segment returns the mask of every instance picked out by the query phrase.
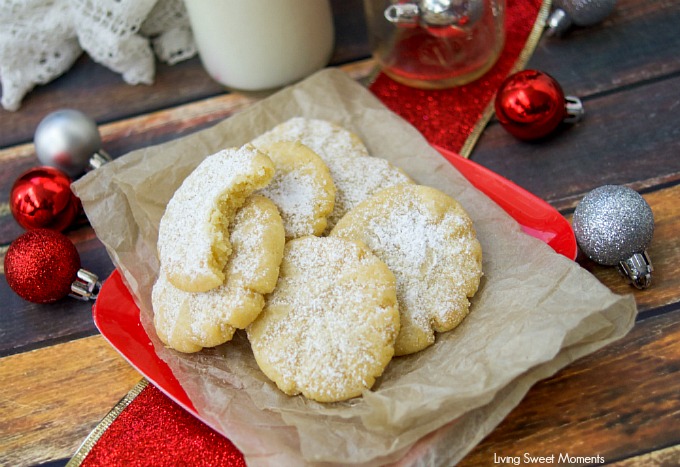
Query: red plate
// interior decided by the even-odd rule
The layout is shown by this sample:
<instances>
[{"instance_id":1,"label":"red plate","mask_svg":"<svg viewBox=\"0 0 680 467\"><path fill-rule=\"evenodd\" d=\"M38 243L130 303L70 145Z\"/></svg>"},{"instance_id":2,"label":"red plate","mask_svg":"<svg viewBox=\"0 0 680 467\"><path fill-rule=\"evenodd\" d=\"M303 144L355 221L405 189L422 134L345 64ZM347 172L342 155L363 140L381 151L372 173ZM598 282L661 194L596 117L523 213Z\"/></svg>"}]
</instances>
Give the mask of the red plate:
<instances>
[{"instance_id":1,"label":"red plate","mask_svg":"<svg viewBox=\"0 0 680 467\"><path fill-rule=\"evenodd\" d=\"M176 402L195 415L199 417L192 403L166 363L158 357L150 340L140 322L140 312L118 271L114 271L103 285L93 309L93 315L95 324L105 339L135 368L157 387ZM441 148L437 148L472 184L492 199L517 221L525 232L547 243L557 252L572 259L576 259L577 245L573 232L567 220L548 204L525 190L491 171L469 160Z\"/></svg>"},{"instance_id":2,"label":"red plate","mask_svg":"<svg viewBox=\"0 0 680 467\"><path fill-rule=\"evenodd\" d=\"M510 181L484 167L443 148L435 146L438 151L450 162L478 189L487 195L519 223L524 232L545 242L557 252L573 260L576 259L578 249L573 231L568 221L549 204Z\"/></svg>"}]
</instances>

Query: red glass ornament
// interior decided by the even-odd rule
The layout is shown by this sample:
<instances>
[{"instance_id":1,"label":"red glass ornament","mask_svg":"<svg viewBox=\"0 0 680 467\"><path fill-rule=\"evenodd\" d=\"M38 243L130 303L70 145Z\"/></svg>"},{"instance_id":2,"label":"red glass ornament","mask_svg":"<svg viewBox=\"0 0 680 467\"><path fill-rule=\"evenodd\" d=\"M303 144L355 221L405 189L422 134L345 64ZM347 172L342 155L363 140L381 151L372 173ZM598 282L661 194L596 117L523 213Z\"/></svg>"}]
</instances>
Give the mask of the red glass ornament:
<instances>
[{"instance_id":1,"label":"red glass ornament","mask_svg":"<svg viewBox=\"0 0 680 467\"><path fill-rule=\"evenodd\" d=\"M507 77L499 88L495 101L496 116L503 127L510 133L519 139L530 140L541 138L554 131L567 115L564 92L558 82L548 74L535 70L524 70Z\"/></svg>"},{"instance_id":2,"label":"red glass ornament","mask_svg":"<svg viewBox=\"0 0 680 467\"><path fill-rule=\"evenodd\" d=\"M10 209L17 222L27 230L39 228L45 228L60 231L71 225L80 212L81 206L79 199L70 190L71 180L66 174L55 168L44 166L30 169L22 174L15 182L10 192Z\"/></svg>"},{"instance_id":3,"label":"red glass ornament","mask_svg":"<svg viewBox=\"0 0 680 467\"><path fill-rule=\"evenodd\" d=\"M65 297L71 292L71 285L76 279L81 264L78 252L73 244L64 234L48 229L34 229L23 234L10 244L4 259L4 269L7 282L12 290L25 300L37 303L50 303Z\"/></svg>"}]
</instances>

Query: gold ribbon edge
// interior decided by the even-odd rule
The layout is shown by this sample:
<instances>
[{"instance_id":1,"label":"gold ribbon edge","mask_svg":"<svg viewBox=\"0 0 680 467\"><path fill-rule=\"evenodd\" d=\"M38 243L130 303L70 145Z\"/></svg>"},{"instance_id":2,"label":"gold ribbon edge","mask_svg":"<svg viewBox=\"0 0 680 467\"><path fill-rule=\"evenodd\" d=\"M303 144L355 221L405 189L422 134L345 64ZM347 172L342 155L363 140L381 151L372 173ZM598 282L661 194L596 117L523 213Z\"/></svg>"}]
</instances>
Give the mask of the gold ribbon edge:
<instances>
[{"instance_id":1,"label":"gold ribbon edge","mask_svg":"<svg viewBox=\"0 0 680 467\"><path fill-rule=\"evenodd\" d=\"M118 417L131 403L149 384L148 380L142 379L114 406L100 422L90 433L77 450L73 456L66 465L66 467L79 467L83 462L92 449L106 431Z\"/></svg>"},{"instance_id":2,"label":"gold ribbon edge","mask_svg":"<svg viewBox=\"0 0 680 467\"><path fill-rule=\"evenodd\" d=\"M548 17L550 13L552 0L544 0L540 8L533 27L528 37L526 42L510 72L512 74L524 68L524 67L531 57L542 35ZM494 114L494 99L492 99L463 145L459 153L463 158L469 158L477 142L489 121Z\"/></svg>"}]
</instances>

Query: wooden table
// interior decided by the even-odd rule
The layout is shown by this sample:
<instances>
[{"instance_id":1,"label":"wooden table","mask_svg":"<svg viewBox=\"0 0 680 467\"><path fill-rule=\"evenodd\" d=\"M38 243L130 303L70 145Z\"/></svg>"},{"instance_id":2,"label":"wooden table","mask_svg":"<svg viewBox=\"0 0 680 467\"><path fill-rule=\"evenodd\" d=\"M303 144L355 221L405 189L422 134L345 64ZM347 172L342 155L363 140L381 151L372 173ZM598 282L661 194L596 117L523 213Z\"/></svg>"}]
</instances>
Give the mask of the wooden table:
<instances>
[{"instance_id":1,"label":"wooden table","mask_svg":"<svg viewBox=\"0 0 680 467\"><path fill-rule=\"evenodd\" d=\"M582 97L587 111L585 121L541 143L519 143L492 120L470 157L543 198L569 218L583 194L602 184L623 184L638 190L653 208L656 230L649 251L655 268L652 287L644 291L633 290L613 270L580 257L577 262L618 294L634 294L640 313L634 329L623 339L575 363L532 388L521 404L461 463L465 466L494 464L494 455L511 456L560 454L600 455L614 465L668 465L680 463L680 164L680 21L680 4L672 0L619 0L616 10L602 25L574 30L562 39L542 37L528 66L546 71L558 79L567 93ZM66 299L51 305L34 305L17 297L2 279L0 289L0 465L64 464L99 420L142 378L98 334L91 317L91 304ZM23 230L13 221L7 202L11 184L22 171L37 165L32 142L34 128L47 113L60 108L78 108L98 121L105 148L115 157L141 147L180 137L228 117L261 97L227 92L206 75L197 58L174 66L158 65L155 85L127 86L118 75L82 56L68 73L47 85L33 90L17 113L0 112L0 257ZM334 1L338 43L331 63L363 81L375 70L369 55L360 0ZM104 279L114 267L85 219L66 232L79 250L84 266Z\"/></svg>"}]
</instances>

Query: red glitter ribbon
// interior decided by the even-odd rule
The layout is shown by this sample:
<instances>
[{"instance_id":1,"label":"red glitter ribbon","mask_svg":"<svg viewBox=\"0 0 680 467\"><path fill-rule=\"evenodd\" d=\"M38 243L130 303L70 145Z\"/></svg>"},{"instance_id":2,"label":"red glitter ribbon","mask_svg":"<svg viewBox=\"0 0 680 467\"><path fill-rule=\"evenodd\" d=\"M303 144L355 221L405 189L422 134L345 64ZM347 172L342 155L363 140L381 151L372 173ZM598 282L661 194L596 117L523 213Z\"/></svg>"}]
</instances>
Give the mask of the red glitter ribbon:
<instances>
[{"instance_id":1,"label":"red glitter ribbon","mask_svg":"<svg viewBox=\"0 0 680 467\"><path fill-rule=\"evenodd\" d=\"M482 77L468 84L444 90L425 90L413 88L396 82L383 73L379 74L369 88L387 107L407 120L421 132L430 143L458 153L464 157L468 157L487 122L493 114L493 101L497 89L507 76L523 68L531 55L543 29L550 7L550 0L506 0L506 38L503 50L494 66Z\"/></svg>"},{"instance_id":2,"label":"red glitter ribbon","mask_svg":"<svg viewBox=\"0 0 680 467\"><path fill-rule=\"evenodd\" d=\"M231 442L185 411L152 385L143 380L114 408L86 439L69 464L87 466L172 466L181 465L204 466L246 466L243 455ZM506 39L503 51L495 65L481 78L466 85L444 90L420 90L397 83L381 73L369 87L388 107L411 123L432 143L468 157L476 141L493 113L493 100L496 90L505 77L523 68L531 55L541 33L550 7L550 0L507 0L506 17Z\"/></svg>"},{"instance_id":3,"label":"red glitter ribbon","mask_svg":"<svg viewBox=\"0 0 680 467\"><path fill-rule=\"evenodd\" d=\"M242 453L227 439L197 419L171 400L154 386L143 380L118 403L84 442L69 464L91 467L110 466L122 466L131 467L152 466L157 467L182 465L223 467L227 466L242 467L247 466Z\"/></svg>"}]
</instances>

